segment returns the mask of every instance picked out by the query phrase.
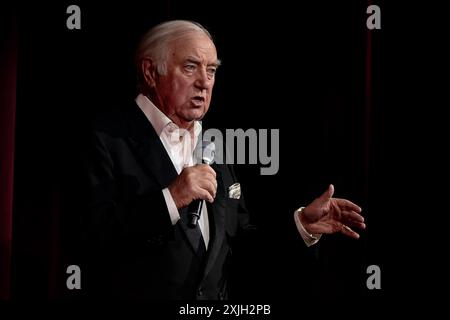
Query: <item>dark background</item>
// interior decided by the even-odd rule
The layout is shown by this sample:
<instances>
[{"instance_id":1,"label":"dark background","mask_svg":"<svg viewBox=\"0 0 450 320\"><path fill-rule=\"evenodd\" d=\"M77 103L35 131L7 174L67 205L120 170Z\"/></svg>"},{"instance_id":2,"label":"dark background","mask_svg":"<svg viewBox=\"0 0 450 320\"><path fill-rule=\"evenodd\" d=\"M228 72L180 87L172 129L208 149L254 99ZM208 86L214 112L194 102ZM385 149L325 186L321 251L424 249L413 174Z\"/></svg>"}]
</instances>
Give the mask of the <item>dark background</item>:
<instances>
[{"instance_id":1,"label":"dark background","mask_svg":"<svg viewBox=\"0 0 450 320\"><path fill-rule=\"evenodd\" d=\"M419 50L425 50L416 41L432 41L433 34L423 35L419 29L405 29L400 21L407 21L408 11L378 2L382 10L382 30L368 31L366 27L366 1L317 1L313 4L281 2L247 4L224 1L166 1L92 3L87 1L28 4L23 2L6 9L10 28L15 23L18 42L16 127L15 132L14 193L10 295L11 299L65 299L78 294L64 290L66 265L78 264L65 248L76 246L71 235L77 228L72 217L67 217L62 209L67 203L64 193L77 171L76 152L87 120L95 114L134 99L136 94L133 55L138 39L152 26L167 19L188 19L198 21L211 31L223 64L218 71L212 105L204 123L209 128L280 128L280 169L276 176L260 176L260 165L237 165L248 206L261 228L278 237L284 233L284 226L291 223L293 210L310 202L333 183L336 189L335 196L350 199L362 207L367 226L358 242L335 234L321 240L321 257L314 289L324 298L362 297L368 302L394 295L403 283L405 267L400 263L412 247L401 236L403 218L411 212L399 200L414 180L405 168L418 158L409 158L410 143L423 150L420 137L415 137L417 115L409 102L420 104L420 94L410 76L412 70L423 72L415 63ZM382 273L382 290L368 290L366 268L371 264L379 265ZM81 30L67 30L66 7L75 3L81 7ZM288 258L284 261L266 261L277 264L290 263ZM264 286L264 279L256 272L256 277ZM410 100L403 100L405 90Z\"/></svg>"}]
</instances>

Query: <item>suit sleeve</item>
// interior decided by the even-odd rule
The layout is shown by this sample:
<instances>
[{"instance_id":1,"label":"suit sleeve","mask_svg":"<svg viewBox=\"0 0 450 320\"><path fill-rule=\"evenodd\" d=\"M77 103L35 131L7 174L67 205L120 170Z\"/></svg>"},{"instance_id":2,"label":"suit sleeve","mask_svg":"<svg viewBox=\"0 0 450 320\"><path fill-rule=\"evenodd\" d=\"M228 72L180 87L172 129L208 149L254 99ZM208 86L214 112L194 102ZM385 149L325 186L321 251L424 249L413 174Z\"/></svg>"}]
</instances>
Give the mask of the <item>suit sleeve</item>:
<instances>
[{"instance_id":1,"label":"suit sleeve","mask_svg":"<svg viewBox=\"0 0 450 320\"><path fill-rule=\"evenodd\" d=\"M106 138L100 132L94 132L91 139L85 161L88 188L87 201L88 210L85 219L85 225L89 239L97 242L102 245L106 245L115 241L130 240L134 239L152 241L161 241L172 235L173 229L167 207L161 189L141 195L137 194L138 183L135 177L118 174L115 170L115 164L105 142Z\"/></svg>"}]
</instances>

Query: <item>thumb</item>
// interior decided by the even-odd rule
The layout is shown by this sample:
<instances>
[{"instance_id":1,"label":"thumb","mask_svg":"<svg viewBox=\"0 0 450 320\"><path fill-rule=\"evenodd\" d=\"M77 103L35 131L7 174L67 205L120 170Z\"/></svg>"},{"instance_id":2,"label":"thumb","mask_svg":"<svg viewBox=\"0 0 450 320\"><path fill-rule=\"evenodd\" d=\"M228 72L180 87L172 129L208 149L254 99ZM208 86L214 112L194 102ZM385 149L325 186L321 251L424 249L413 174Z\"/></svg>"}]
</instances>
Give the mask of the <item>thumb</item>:
<instances>
[{"instance_id":1,"label":"thumb","mask_svg":"<svg viewBox=\"0 0 450 320\"><path fill-rule=\"evenodd\" d=\"M330 200L334 193L334 188L333 184L330 184L328 188L320 197L322 200L326 202L326 201Z\"/></svg>"}]
</instances>

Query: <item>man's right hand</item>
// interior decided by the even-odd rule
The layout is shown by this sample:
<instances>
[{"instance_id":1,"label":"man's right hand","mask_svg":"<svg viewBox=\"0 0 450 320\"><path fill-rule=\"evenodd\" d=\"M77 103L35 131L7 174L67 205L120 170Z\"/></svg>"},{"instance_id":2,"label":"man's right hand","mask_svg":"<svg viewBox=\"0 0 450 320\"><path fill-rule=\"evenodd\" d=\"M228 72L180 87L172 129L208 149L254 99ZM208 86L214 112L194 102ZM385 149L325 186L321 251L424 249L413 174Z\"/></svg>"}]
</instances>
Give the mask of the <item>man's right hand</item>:
<instances>
[{"instance_id":1,"label":"man's right hand","mask_svg":"<svg viewBox=\"0 0 450 320\"><path fill-rule=\"evenodd\" d=\"M174 181L170 184L168 188L178 209L185 207L190 204L193 200L200 199L208 201L212 203L216 195L217 187L216 173L208 164L200 164L190 167L184 168Z\"/></svg>"}]
</instances>

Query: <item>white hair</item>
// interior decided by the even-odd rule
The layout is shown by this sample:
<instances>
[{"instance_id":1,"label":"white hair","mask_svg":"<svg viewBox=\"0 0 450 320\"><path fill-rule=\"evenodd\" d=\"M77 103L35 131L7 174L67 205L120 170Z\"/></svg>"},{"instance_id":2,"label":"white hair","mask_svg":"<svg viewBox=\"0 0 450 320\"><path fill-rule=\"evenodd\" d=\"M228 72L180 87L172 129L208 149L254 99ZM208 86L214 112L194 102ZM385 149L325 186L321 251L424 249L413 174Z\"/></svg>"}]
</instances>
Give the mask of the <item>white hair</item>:
<instances>
[{"instance_id":1,"label":"white hair","mask_svg":"<svg viewBox=\"0 0 450 320\"><path fill-rule=\"evenodd\" d=\"M142 87L144 80L141 69L142 62L145 58L149 58L152 60L156 67L158 74L165 75L167 71L168 49L171 42L175 40L183 37L192 32L199 32L204 34L213 41L212 37L208 30L198 23L192 21L182 20L172 20L157 25L148 31L142 38L138 46L136 53L136 64L138 76L138 85Z\"/></svg>"}]
</instances>

